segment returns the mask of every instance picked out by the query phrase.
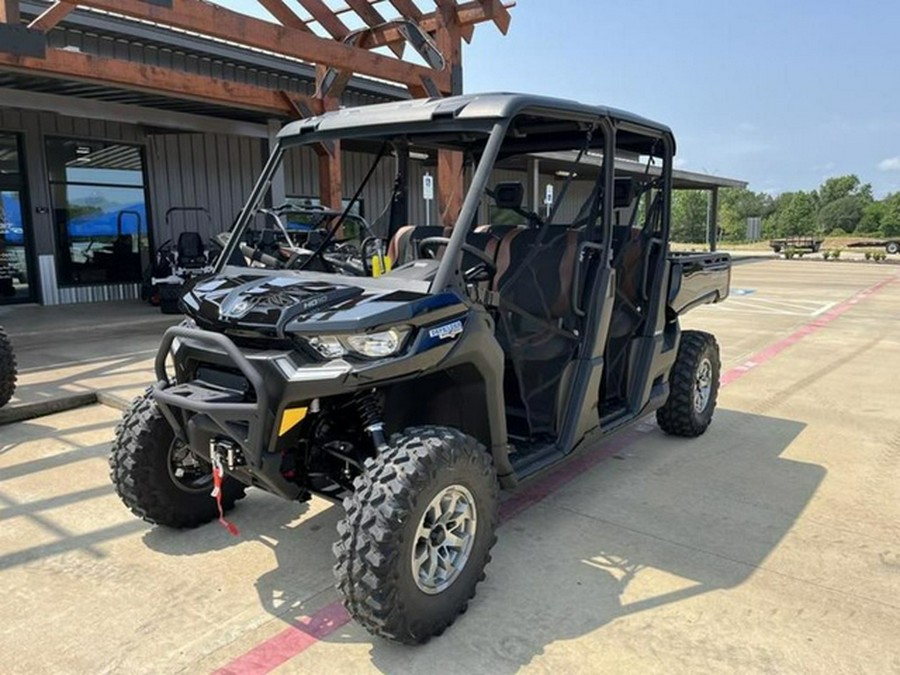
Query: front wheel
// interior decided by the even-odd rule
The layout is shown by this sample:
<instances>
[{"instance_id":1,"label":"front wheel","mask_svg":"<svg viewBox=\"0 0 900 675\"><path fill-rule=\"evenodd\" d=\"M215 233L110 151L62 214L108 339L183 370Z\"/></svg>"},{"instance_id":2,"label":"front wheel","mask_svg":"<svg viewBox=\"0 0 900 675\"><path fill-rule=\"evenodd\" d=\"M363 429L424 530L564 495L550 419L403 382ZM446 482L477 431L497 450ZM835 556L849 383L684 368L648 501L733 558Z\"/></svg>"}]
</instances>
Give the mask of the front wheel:
<instances>
[{"instance_id":1,"label":"front wheel","mask_svg":"<svg viewBox=\"0 0 900 675\"><path fill-rule=\"evenodd\" d=\"M677 356L669 377L670 392L665 405L657 411L657 421L661 429L667 434L685 437L697 437L704 433L711 422L716 405L721 365L718 345L713 335L699 331L686 331L682 334Z\"/></svg>"},{"instance_id":2,"label":"front wheel","mask_svg":"<svg viewBox=\"0 0 900 675\"><path fill-rule=\"evenodd\" d=\"M218 518L217 504L211 493L213 486L211 464L195 456L180 441L148 392L134 402L117 428L110 456L110 477L120 498L133 513L148 522L179 529L196 527ZM244 497L245 485L227 475L222 485L222 499L223 511L231 510L238 499Z\"/></svg>"},{"instance_id":3,"label":"front wheel","mask_svg":"<svg viewBox=\"0 0 900 675\"><path fill-rule=\"evenodd\" d=\"M887 243L885 247L888 254L895 254L900 253L900 242L891 241Z\"/></svg>"},{"instance_id":4,"label":"front wheel","mask_svg":"<svg viewBox=\"0 0 900 675\"><path fill-rule=\"evenodd\" d=\"M366 461L364 471L354 482L355 493L344 501L346 516L338 525L339 540L335 545L337 586L351 615L372 634L402 643L417 644L442 633L465 610L483 576L494 543L499 501L497 480L490 455L482 444L455 429L443 427L418 427L393 436L388 450Z\"/></svg>"}]
</instances>

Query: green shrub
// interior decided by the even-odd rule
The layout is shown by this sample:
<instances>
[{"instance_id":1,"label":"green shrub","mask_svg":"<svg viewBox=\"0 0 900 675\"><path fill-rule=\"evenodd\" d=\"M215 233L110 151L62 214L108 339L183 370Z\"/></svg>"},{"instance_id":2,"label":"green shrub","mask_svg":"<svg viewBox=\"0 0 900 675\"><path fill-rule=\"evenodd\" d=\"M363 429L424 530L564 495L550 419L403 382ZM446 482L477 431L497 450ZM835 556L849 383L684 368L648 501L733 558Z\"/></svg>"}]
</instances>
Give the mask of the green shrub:
<instances>
[{"instance_id":1,"label":"green shrub","mask_svg":"<svg viewBox=\"0 0 900 675\"><path fill-rule=\"evenodd\" d=\"M823 260L828 260L831 252L828 250L826 250L822 252L822 256Z\"/></svg>"},{"instance_id":2,"label":"green shrub","mask_svg":"<svg viewBox=\"0 0 900 675\"><path fill-rule=\"evenodd\" d=\"M832 259L836 260L840 258L841 253L841 249L834 249L836 250L832 250L831 255Z\"/></svg>"},{"instance_id":3,"label":"green shrub","mask_svg":"<svg viewBox=\"0 0 900 675\"><path fill-rule=\"evenodd\" d=\"M865 251L864 253L864 257L867 261L872 259L873 255L872 252L868 251Z\"/></svg>"},{"instance_id":4,"label":"green shrub","mask_svg":"<svg viewBox=\"0 0 900 675\"><path fill-rule=\"evenodd\" d=\"M794 248L790 247L783 249L783 251L785 259L791 259L795 256L797 252Z\"/></svg>"}]
</instances>

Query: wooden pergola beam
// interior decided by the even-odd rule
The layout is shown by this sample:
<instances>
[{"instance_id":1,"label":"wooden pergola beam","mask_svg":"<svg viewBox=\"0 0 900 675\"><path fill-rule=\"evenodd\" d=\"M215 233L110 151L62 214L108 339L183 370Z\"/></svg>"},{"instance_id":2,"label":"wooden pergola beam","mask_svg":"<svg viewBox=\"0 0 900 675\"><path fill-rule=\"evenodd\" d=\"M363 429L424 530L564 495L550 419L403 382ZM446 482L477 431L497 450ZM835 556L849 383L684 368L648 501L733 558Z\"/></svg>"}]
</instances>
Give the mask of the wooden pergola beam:
<instances>
[{"instance_id":1,"label":"wooden pergola beam","mask_svg":"<svg viewBox=\"0 0 900 675\"><path fill-rule=\"evenodd\" d=\"M386 22L384 18L373 5L369 4L369 0L345 0L349 8L353 9L360 18L371 28L376 28ZM402 58L404 50L405 43L401 42L395 42L388 45L391 50L398 58Z\"/></svg>"},{"instance_id":2,"label":"wooden pergola beam","mask_svg":"<svg viewBox=\"0 0 900 675\"><path fill-rule=\"evenodd\" d=\"M494 9L487 7L480 2L474 1L456 6L456 21L463 33L463 38L467 33L471 38L471 31L475 25L490 21L496 22L499 15ZM391 44L406 39L395 25L388 25L383 27L372 29L363 35L360 40L359 46L368 49ZM416 22L424 32L433 34L440 30L440 21L437 12L423 15ZM509 27L508 21L504 22L501 16L501 31L506 32ZM498 0L499 7L509 16L507 7L514 4L505 5Z\"/></svg>"},{"instance_id":3,"label":"wooden pergola beam","mask_svg":"<svg viewBox=\"0 0 900 675\"><path fill-rule=\"evenodd\" d=\"M403 84L416 84L429 77L441 91L450 92L450 78L448 73L367 51L306 32L247 16L201 0L171 0L171 8L134 0L80 0L78 4L182 29L244 45L293 57L307 62L326 65ZM312 0L303 0L303 4L306 8Z\"/></svg>"},{"instance_id":4,"label":"wooden pergola beam","mask_svg":"<svg viewBox=\"0 0 900 675\"><path fill-rule=\"evenodd\" d=\"M326 4L321 0L299 0L300 3L313 18L317 22L336 40L342 40L346 37L350 30Z\"/></svg>"},{"instance_id":5,"label":"wooden pergola beam","mask_svg":"<svg viewBox=\"0 0 900 675\"><path fill-rule=\"evenodd\" d=\"M217 104L230 107L238 107L281 117L292 117L296 114L294 108L281 92L247 84L187 73L167 68L136 63L58 49L48 49L45 58L23 57L0 52L0 69L41 74L49 77L78 80L101 84L112 84L122 88ZM290 95L313 109L306 96Z\"/></svg>"},{"instance_id":6,"label":"wooden pergola beam","mask_svg":"<svg viewBox=\"0 0 900 675\"><path fill-rule=\"evenodd\" d=\"M400 15L414 21L418 22L422 18L423 13L415 4L412 0L390 0L391 4Z\"/></svg>"},{"instance_id":7,"label":"wooden pergola beam","mask_svg":"<svg viewBox=\"0 0 900 675\"><path fill-rule=\"evenodd\" d=\"M303 19L302 19L281 0L257 0L270 14L284 26L307 32L312 32Z\"/></svg>"},{"instance_id":8,"label":"wooden pergola beam","mask_svg":"<svg viewBox=\"0 0 900 675\"><path fill-rule=\"evenodd\" d=\"M28 24L29 28L47 32L53 28L76 8L75 4L66 0L59 0Z\"/></svg>"},{"instance_id":9,"label":"wooden pergola beam","mask_svg":"<svg viewBox=\"0 0 900 675\"><path fill-rule=\"evenodd\" d=\"M483 11L488 14L502 34L507 35L511 21L511 17L509 13L508 8L501 0L481 0L479 4L481 5ZM464 21L463 17L460 17L460 21Z\"/></svg>"}]
</instances>

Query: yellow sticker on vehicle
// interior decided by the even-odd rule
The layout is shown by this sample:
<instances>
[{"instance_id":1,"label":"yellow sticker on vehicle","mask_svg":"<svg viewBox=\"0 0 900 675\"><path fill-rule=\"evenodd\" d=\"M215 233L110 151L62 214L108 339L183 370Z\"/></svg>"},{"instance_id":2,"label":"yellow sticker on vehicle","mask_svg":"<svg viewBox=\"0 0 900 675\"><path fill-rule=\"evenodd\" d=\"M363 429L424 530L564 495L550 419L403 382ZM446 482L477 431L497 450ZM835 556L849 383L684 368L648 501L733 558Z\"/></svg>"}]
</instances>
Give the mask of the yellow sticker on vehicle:
<instances>
[{"instance_id":1,"label":"yellow sticker on vehicle","mask_svg":"<svg viewBox=\"0 0 900 675\"><path fill-rule=\"evenodd\" d=\"M285 410L282 416L281 422L278 435L280 437L284 435L303 420L307 414L308 409L305 405L304 407L290 408Z\"/></svg>"}]
</instances>

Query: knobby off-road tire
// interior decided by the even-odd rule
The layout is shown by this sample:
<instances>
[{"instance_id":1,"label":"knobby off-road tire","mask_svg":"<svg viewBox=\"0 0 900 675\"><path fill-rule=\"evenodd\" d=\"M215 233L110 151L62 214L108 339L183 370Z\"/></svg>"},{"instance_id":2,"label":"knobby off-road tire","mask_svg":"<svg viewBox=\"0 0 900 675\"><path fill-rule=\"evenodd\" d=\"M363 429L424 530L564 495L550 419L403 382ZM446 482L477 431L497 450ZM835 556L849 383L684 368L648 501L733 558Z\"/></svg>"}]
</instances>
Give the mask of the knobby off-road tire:
<instances>
[{"instance_id":1,"label":"knobby off-road tire","mask_svg":"<svg viewBox=\"0 0 900 675\"><path fill-rule=\"evenodd\" d=\"M400 643L419 644L443 632L466 608L482 578L494 544L499 501L497 479L489 453L478 441L450 427L417 427L392 436L388 450L365 462L364 472L354 480L355 493L344 501L345 517L338 525L339 540L334 546L336 583L350 614L371 633ZM429 552L435 546L456 546L460 540L468 542L455 550L462 551L468 546L467 555L459 556L445 548L441 561L454 560L460 565L449 564L452 573L428 577L434 561ZM423 531L430 531L432 536L422 537Z\"/></svg>"},{"instance_id":2,"label":"knobby off-road tire","mask_svg":"<svg viewBox=\"0 0 900 675\"><path fill-rule=\"evenodd\" d=\"M179 529L196 527L219 518L216 502L210 495L212 488L211 466L202 460L197 468L185 478L177 479L172 464L173 458L183 454L184 448L178 442L171 427L148 392L134 401L117 427L110 457L110 477L120 498L133 513L148 522ZM224 512L232 509L236 501L244 496L246 487L236 479L226 476L222 486L222 502Z\"/></svg>"},{"instance_id":3,"label":"knobby off-road tire","mask_svg":"<svg viewBox=\"0 0 900 675\"><path fill-rule=\"evenodd\" d=\"M704 433L711 422L716 405L721 365L718 345L713 334L697 331L686 331L682 334L677 357L669 377L670 393L665 405L657 411L657 421L661 429L667 434L685 437L696 437Z\"/></svg>"},{"instance_id":4,"label":"knobby off-road tire","mask_svg":"<svg viewBox=\"0 0 900 675\"><path fill-rule=\"evenodd\" d=\"M0 327L0 408L7 404L12 397L16 388L17 374L17 366L12 346L4 330Z\"/></svg>"}]
</instances>

